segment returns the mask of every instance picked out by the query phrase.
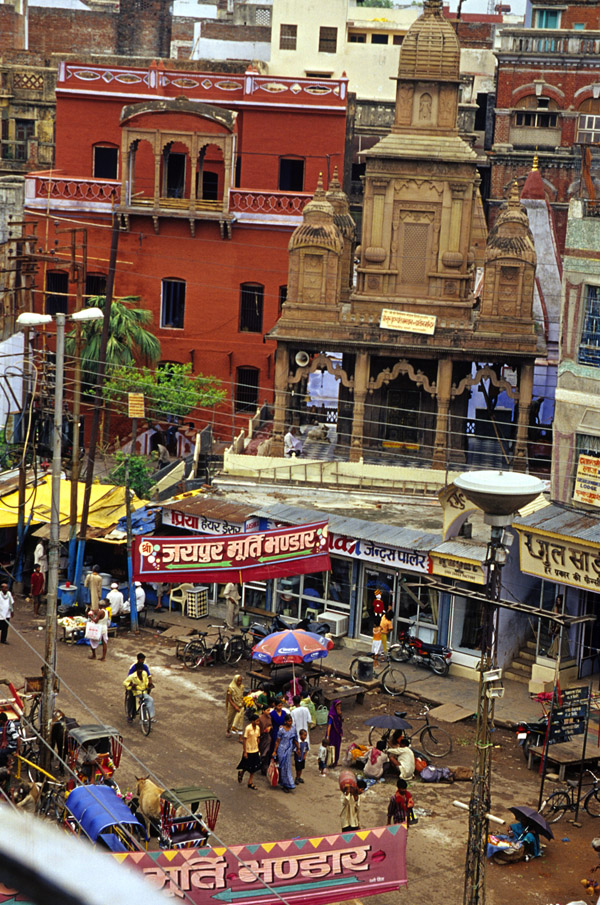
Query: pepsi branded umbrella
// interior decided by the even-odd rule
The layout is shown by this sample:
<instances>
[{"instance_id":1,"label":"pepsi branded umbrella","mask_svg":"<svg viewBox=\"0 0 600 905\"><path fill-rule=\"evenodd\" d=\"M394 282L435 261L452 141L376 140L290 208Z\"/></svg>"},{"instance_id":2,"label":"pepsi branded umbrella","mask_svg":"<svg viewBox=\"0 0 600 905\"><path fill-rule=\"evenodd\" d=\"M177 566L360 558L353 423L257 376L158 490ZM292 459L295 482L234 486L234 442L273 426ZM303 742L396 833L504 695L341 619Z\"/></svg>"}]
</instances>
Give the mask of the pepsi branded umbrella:
<instances>
[{"instance_id":1,"label":"pepsi branded umbrella","mask_svg":"<svg viewBox=\"0 0 600 905\"><path fill-rule=\"evenodd\" d=\"M310 632L299 629L276 632L268 635L255 645L252 651L252 658L268 664L273 663L278 664L293 663L291 664L309 663L316 659L326 657L334 645L332 640Z\"/></svg>"}]
</instances>

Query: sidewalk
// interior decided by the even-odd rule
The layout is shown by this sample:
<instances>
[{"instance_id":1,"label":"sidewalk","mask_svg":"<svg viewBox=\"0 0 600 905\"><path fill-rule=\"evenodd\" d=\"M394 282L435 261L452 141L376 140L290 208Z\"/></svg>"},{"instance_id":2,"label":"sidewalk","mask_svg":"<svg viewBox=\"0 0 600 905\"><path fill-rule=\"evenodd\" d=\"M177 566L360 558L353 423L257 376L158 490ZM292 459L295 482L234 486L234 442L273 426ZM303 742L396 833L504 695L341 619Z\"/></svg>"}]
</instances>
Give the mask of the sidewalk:
<instances>
[{"instance_id":1,"label":"sidewalk","mask_svg":"<svg viewBox=\"0 0 600 905\"><path fill-rule=\"evenodd\" d=\"M478 682L459 676L440 677L427 669L403 663L399 665L407 680L407 694L417 699L435 706L450 703L473 709L474 715L478 708ZM495 702L495 723L500 727L512 729L519 720L537 720L542 714L541 704L530 698L526 684L504 679L504 696ZM159 626L181 626L182 636L194 628L205 631L209 625L222 622L222 618L215 610L202 619L191 619L179 612L166 610L158 614L148 609L146 631ZM350 662L362 652L342 646L331 651L323 664L327 672L349 679ZM574 683L581 685L590 683L597 689L600 676L596 674Z\"/></svg>"}]
</instances>

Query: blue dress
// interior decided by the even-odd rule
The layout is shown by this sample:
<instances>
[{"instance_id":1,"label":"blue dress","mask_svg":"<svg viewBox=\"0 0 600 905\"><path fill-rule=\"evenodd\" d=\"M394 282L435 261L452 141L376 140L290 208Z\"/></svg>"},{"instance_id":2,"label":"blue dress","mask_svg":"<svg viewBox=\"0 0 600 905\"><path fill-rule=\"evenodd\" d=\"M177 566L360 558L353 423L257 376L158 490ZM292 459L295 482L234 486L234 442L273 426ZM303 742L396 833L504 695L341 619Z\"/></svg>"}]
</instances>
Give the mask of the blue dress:
<instances>
[{"instance_id":1,"label":"blue dress","mask_svg":"<svg viewBox=\"0 0 600 905\"><path fill-rule=\"evenodd\" d=\"M282 725L278 732L279 746L277 752L277 758L279 770L279 783L285 788L294 789L295 785L292 772L292 754L295 749L295 743L298 739L297 731L294 726L290 730L286 730Z\"/></svg>"},{"instance_id":2,"label":"blue dress","mask_svg":"<svg viewBox=\"0 0 600 905\"><path fill-rule=\"evenodd\" d=\"M269 758L272 756L279 730L283 725L288 715L288 711L283 708L280 715L274 707L270 712L271 722L272 722L271 735L271 743L269 751Z\"/></svg>"}]
</instances>

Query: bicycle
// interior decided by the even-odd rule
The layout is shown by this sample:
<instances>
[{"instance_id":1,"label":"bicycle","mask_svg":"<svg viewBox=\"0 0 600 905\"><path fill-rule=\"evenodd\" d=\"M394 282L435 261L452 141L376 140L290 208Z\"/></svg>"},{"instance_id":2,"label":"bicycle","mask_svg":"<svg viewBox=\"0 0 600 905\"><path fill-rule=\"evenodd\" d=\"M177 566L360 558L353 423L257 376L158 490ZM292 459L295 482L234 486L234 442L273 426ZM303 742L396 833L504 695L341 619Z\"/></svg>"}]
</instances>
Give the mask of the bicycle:
<instances>
[{"instance_id":1,"label":"bicycle","mask_svg":"<svg viewBox=\"0 0 600 905\"><path fill-rule=\"evenodd\" d=\"M386 693L392 696L398 696L404 693L407 684L405 675L398 667L389 665L392 660L389 653L383 653L377 657L383 659L385 664L378 673L375 664L373 670L373 677L380 681L381 685ZM350 675L353 682L361 681L361 667L360 660L363 658L357 657L350 663ZM370 657L375 657L371 653Z\"/></svg>"},{"instance_id":2,"label":"bicycle","mask_svg":"<svg viewBox=\"0 0 600 905\"><path fill-rule=\"evenodd\" d=\"M566 788L555 792L544 801L539 813L550 823L558 822L567 811L575 811L577 807L576 791L579 785L579 780L566 780ZM595 818L600 817L600 779L588 768L585 772L591 775L593 782L593 786L585 795L583 799L583 806L589 816Z\"/></svg>"},{"instance_id":3,"label":"bicycle","mask_svg":"<svg viewBox=\"0 0 600 905\"><path fill-rule=\"evenodd\" d=\"M217 639L213 641L209 648L205 640L209 632L197 632L197 636L188 642L183 651L183 659L184 667L188 669L195 669L199 667L218 663L229 664L231 654L230 639L222 633L222 627L218 625L210 625L209 628L217 629Z\"/></svg>"},{"instance_id":4,"label":"bicycle","mask_svg":"<svg viewBox=\"0 0 600 905\"><path fill-rule=\"evenodd\" d=\"M39 800L37 804L36 813L40 816L47 817L59 823L63 821L65 813L66 799L66 787L65 783L45 779L42 788Z\"/></svg>"},{"instance_id":5,"label":"bicycle","mask_svg":"<svg viewBox=\"0 0 600 905\"><path fill-rule=\"evenodd\" d=\"M442 728L429 722L429 707L425 706L418 716L424 718L424 725L410 733L404 730L403 735L411 742L417 735L421 746L426 755L432 757L443 757L452 752L452 739L448 732ZM369 744L373 745L380 738L388 742L390 736L394 730L388 729L381 734L377 727L373 727L369 734ZM395 712L395 716L402 719L406 718L407 712Z\"/></svg>"},{"instance_id":6,"label":"bicycle","mask_svg":"<svg viewBox=\"0 0 600 905\"><path fill-rule=\"evenodd\" d=\"M145 699L144 694L139 695L136 697L130 689L125 689L125 702L124 700L125 711L128 721L133 721L138 714L140 718L140 725L142 733L146 736L150 734L152 726L152 720L150 716L148 704Z\"/></svg>"},{"instance_id":7,"label":"bicycle","mask_svg":"<svg viewBox=\"0 0 600 905\"><path fill-rule=\"evenodd\" d=\"M243 658L250 659L255 642L254 638L250 630L241 630L241 634L232 636L229 640L230 648L230 654L228 662L231 664L236 664Z\"/></svg>"}]
</instances>

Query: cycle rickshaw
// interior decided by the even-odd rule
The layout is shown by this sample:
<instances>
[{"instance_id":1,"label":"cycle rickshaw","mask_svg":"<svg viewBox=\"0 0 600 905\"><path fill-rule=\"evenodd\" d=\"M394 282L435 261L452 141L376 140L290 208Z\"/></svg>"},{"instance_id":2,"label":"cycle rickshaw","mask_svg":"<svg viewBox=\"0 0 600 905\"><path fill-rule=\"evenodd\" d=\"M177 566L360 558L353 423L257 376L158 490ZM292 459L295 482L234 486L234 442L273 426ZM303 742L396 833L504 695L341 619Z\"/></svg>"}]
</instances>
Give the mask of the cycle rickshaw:
<instances>
[{"instance_id":1,"label":"cycle rickshaw","mask_svg":"<svg viewBox=\"0 0 600 905\"><path fill-rule=\"evenodd\" d=\"M215 828L220 808L220 801L210 789L199 787L185 787L163 790L160 797L161 805L160 830L159 837L160 847L166 849L192 848L205 846L209 835Z\"/></svg>"},{"instance_id":2,"label":"cycle rickshaw","mask_svg":"<svg viewBox=\"0 0 600 905\"><path fill-rule=\"evenodd\" d=\"M146 832L143 825L111 787L104 785L91 786L87 785L77 787L71 791L66 800L63 819L63 825L75 835L88 838L91 843L103 849L115 852L144 851L140 839L146 840Z\"/></svg>"},{"instance_id":3,"label":"cycle rickshaw","mask_svg":"<svg viewBox=\"0 0 600 905\"><path fill-rule=\"evenodd\" d=\"M118 793L119 789L113 777L121 759L123 739L119 731L115 727L99 724L90 724L69 729L67 741L67 754L68 766L76 775L79 783L86 785L104 784L113 787ZM73 789L77 782L72 778L66 788Z\"/></svg>"}]
</instances>

